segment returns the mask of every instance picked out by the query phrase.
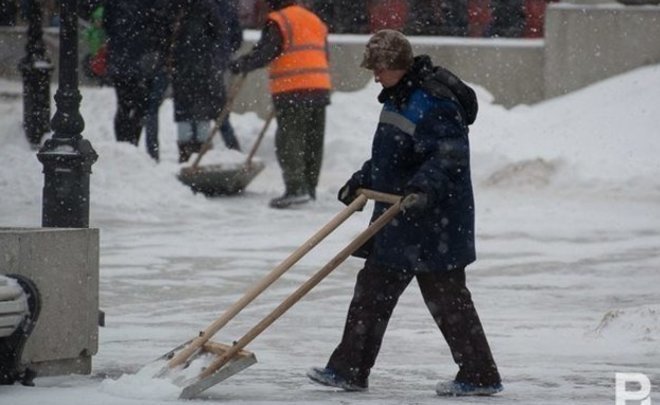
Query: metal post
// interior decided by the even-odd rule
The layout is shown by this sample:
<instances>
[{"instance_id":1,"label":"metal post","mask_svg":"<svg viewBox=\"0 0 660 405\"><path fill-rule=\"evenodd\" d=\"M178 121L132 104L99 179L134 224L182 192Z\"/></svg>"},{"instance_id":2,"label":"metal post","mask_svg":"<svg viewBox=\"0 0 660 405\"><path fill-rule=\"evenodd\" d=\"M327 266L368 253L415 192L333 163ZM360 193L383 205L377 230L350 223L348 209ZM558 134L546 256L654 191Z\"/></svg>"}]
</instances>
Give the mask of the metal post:
<instances>
[{"instance_id":1,"label":"metal post","mask_svg":"<svg viewBox=\"0 0 660 405\"><path fill-rule=\"evenodd\" d=\"M42 19L41 7L38 0L28 0L28 25L26 51L26 55L18 65L23 77L23 125L27 139L33 149L38 149L44 134L50 131L50 79L53 68L52 64L47 55L43 40Z\"/></svg>"},{"instance_id":2,"label":"metal post","mask_svg":"<svg viewBox=\"0 0 660 405\"><path fill-rule=\"evenodd\" d=\"M78 88L78 51L77 0L60 0L60 22L59 85L55 96L56 112L51 122L54 133L51 139L47 140L37 155L44 168L45 179L43 191L42 214L42 227L61 227L84 228L89 227L89 178L91 167L98 157L88 140L83 139L81 133L84 128L84 122L79 110L81 98Z\"/></svg>"}]
</instances>

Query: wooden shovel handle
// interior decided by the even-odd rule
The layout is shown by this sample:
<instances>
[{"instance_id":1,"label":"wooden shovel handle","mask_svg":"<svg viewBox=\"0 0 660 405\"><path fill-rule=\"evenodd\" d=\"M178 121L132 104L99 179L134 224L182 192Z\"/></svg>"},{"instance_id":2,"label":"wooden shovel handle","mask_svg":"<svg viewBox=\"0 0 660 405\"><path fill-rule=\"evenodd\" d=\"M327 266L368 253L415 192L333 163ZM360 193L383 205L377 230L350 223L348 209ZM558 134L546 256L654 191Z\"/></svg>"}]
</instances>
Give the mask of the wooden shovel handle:
<instances>
[{"instance_id":1,"label":"wooden shovel handle","mask_svg":"<svg viewBox=\"0 0 660 405\"><path fill-rule=\"evenodd\" d=\"M384 202L392 204L396 204L397 202L401 200L401 196L367 189L360 188L358 190L358 194L361 194L367 197L368 199L380 202Z\"/></svg>"},{"instance_id":2,"label":"wooden shovel handle","mask_svg":"<svg viewBox=\"0 0 660 405\"><path fill-rule=\"evenodd\" d=\"M224 107L220 111L216 119L210 132L191 166L192 169L196 169L198 166L202 158L211 147L213 137L219 131L220 127L231 111L236 98L246 78L246 74L241 74L236 80L230 90Z\"/></svg>"},{"instance_id":3,"label":"wooden shovel handle","mask_svg":"<svg viewBox=\"0 0 660 405\"><path fill-rule=\"evenodd\" d=\"M400 197L396 196L398 200L384 213L365 230L352 241L329 262L288 297L275 309L241 338L226 352L210 364L197 378L200 380L211 375L229 361L249 343L273 323L282 315L328 275L356 250L365 243L400 212ZM365 197L365 191L357 198L361 199ZM389 199L393 195L389 195Z\"/></svg>"},{"instance_id":4,"label":"wooden shovel handle","mask_svg":"<svg viewBox=\"0 0 660 405\"><path fill-rule=\"evenodd\" d=\"M246 160L246 167L250 167L253 158L256 153L265 134L267 130L275 115L275 111L271 110L260 132L257 137L256 141L250 151Z\"/></svg>"},{"instance_id":5,"label":"wooden shovel handle","mask_svg":"<svg viewBox=\"0 0 660 405\"><path fill-rule=\"evenodd\" d=\"M257 284L251 288L235 303L225 311L221 317L216 320L210 325L197 337L187 346L169 361L168 366L172 368L182 364L205 343L252 301L274 282L279 278L304 256L355 212L363 207L367 201L367 196L361 195L348 206L339 213L329 222L290 255L267 275Z\"/></svg>"}]
</instances>

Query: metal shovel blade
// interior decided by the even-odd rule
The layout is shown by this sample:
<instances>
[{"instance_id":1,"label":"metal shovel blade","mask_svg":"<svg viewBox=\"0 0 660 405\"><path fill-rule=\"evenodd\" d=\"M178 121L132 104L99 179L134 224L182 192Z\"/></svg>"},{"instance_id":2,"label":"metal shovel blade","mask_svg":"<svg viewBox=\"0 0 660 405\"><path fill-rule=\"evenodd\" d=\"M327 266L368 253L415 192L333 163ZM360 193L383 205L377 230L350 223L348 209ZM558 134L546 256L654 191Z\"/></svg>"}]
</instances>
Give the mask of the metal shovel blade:
<instances>
[{"instance_id":1,"label":"metal shovel blade","mask_svg":"<svg viewBox=\"0 0 660 405\"><path fill-rule=\"evenodd\" d=\"M161 378L165 378L183 389L179 397L181 399L189 399L217 384L257 362L256 356L251 352L244 350L239 351L229 362L207 377L203 378L199 377L206 367L229 350L231 346L219 343L208 341L196 352L190 356L183 365L171 368L166 365L154 377ZM176 352L186 347L192 341L188 341L169 352L159 359L161 361L166 361L172 358Z\"/></svg>"},{"instance_id":2,"label":"metal shovel blade","mask_svg":"<svg viewBox=\"0 0 660 405\"><path fill-rule=\"evenodd\" d=\"M212 197L236 194L242 192L248 185L265 167L264 163L256 161L236 167L226 167L222 165L205 165L194 168L188 167L181 169L178 177L180 181L187 185L195 192L200 192L208 197Z\"/></svg>"},{"instance_id":3,"label":"metal shovel blade","mask_svg":"<svg viewBox=\"0 0 660 405\"><path fill-rule=\"evenodd\" d=\"M180 399L190 399L211 387L217 384L257 362L255 355L252 352L247 355L238 357L232 360L209 376L202 379L195 379L190 382L187 382L187 384L179 396Z\"/></svg>"}]
</instances>

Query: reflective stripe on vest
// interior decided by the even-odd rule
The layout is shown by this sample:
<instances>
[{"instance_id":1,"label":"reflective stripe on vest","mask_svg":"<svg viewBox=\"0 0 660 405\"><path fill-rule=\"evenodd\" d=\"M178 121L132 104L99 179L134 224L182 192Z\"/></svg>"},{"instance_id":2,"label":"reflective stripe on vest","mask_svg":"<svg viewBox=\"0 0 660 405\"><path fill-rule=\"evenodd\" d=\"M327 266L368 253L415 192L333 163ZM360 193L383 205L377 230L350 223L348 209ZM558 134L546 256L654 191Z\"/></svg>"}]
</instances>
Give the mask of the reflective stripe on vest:
<instances>
[{"instance_id":1,"label":"reflective stripe on vest","mask_svg":"<svg viewBox=\"0 0 660 405\"><path fill-rule=\"evenodd\" d=\"M310 89L331 89L331 84L326 50L327 28L323 22L314 14L302 7L294 5L269 14L268 18L277 24L283 37L283 45L282 54L271 63L269 67L270 85L271 93L275 94L290 91Z\"/></svg>"}]
</instances>

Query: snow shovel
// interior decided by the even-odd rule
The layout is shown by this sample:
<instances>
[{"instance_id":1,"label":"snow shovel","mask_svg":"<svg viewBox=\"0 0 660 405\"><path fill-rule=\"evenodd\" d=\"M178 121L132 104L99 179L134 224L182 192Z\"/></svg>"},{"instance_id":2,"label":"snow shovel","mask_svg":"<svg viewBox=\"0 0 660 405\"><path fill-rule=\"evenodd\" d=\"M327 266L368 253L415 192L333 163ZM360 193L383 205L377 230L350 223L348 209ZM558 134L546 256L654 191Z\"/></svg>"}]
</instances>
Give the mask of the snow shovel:
<instances>
[{"instance_id":1,"label":"snow shovel","mask_svg":"<svg viewBox=\"0 0 660 405\"><path fill-rule=\"evenodd\" d=\"M201 159L211 148L213 138L228 115L231 109L246 76L242 75L235 83L231 90L225 105L219 114L210 133L191 166L182 168L178 176L179 180L190 187L195 192L200 192L208 197L237 194L244 190L247 186L264 168L264 164L260 162L253 162L252 160L273 118L274 112L270 113L249 154L244 164L238 166L217 164L200 166Z\"/></svg>"},{"instance_id":2,"label":"snow shovel","mask_svg":"<svg viewBox=\"0 0 660 405\"><path fill-rule=\"evenodd\" d=\"M400 212L400 197L368 190L360 190L359 196L350 204L267 275L256 285L250 289L219 318L193 339L174 349L163 357L168 360L167 364L155 377L171 377L173 383L183 388L179 398L189 399L255 363L256 359L253 353L244 350L245 346L253 340L288 310L385 225ZM386 202L393 204L390 208L353 240L321 269L304 283L269 314L237 341L230 345L226 345L210 342L211 338L243 309L282 275L355 212L363 207L369 199Z\"/></svg>"}]
</instances>

